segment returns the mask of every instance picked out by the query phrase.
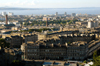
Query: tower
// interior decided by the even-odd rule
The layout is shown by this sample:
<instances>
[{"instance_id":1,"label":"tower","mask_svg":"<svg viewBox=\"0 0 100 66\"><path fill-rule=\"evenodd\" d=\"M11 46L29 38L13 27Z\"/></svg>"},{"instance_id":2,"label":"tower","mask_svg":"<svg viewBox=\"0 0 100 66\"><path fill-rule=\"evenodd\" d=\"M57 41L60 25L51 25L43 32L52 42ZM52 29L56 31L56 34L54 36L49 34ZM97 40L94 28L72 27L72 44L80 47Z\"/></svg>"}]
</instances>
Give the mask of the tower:
<instances>
[{"instance_id":1,"label":"tower","mask_svg":"<svg viewBox=\"0 0 100 66\"><path fill-rule=\"evenodd\" d=\"M76 13L72 13L71 16L74 17L76 16Z\"/></svg>"},{"instance_id":2,"label":"tower","mask_svg":"<svg viewBox=\"0 0 100 66\"><path fill-rule=\"evenodd\" d=\"M8 24L8 17L7 13L5 17L6 19L6 24Z\"/></svg>"},{"instance_id":3,"label":"tower","mask_svg":"<svg viewBox=\"0 0 100 66\"><path fill-rule=\"evenodd\" d=\"M47 17L46 26L47 28L48 26L48 19Z\"/></svg>"},{"instance_id":4,"label":"tower","mask_svg":"<svg viewBox=\"0 0 100 66\"><path fill-rule=\"evenodd\" d=\"M68 14L65 12L64 15L65 16Z\"/></svg>"},{"instance_id":5,"label":"tower","mask_svg":"<svg viewBox=\"0 0 100 66\"><path fill-rule=\"evenodd\" d=\"M57 11L55 15L58 16L58 12Z\"/></svg>"}]
</instances>

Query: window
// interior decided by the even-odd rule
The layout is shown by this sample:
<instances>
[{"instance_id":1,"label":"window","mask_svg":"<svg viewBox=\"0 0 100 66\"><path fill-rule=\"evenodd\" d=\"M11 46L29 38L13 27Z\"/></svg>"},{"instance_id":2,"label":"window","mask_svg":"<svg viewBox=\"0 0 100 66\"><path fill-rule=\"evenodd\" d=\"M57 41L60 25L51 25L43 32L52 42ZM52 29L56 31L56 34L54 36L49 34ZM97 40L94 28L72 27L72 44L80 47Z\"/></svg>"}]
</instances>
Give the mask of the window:
<instances>
[{"instance_id":1,"label":"window","mask_svg":"<svg viewBox=\"0 0 100 66\"><path fill-rule=\"evenodd\" d=\"M63 53L60 54L63 55Z\"/></svg>"},{"instance_id":2,"label":"window","mask_svg":"<svg viewBox=\"0 0 100 66\"><path fill-rule=\"evenodd\" d=\"M45 52L49 52L49 50L45 50Z\"/></svg>"},{"instance_id":3,"label":"window","mask_svg":"<svg viewBox=\"0 0 100 66\"><path fill-rule=\"evenodd\" d=\"M30 50L27 51L30 52Z\"/></svg>"},{"instance_id":4,"label":"window","mask_svg":"<svg viewBox=\"0 0 100 66\"><path fill-rule=\"evenodd\" d=\"M35 52L37 52L36 48L34 51Z\"/></svg>"}]
</instances>

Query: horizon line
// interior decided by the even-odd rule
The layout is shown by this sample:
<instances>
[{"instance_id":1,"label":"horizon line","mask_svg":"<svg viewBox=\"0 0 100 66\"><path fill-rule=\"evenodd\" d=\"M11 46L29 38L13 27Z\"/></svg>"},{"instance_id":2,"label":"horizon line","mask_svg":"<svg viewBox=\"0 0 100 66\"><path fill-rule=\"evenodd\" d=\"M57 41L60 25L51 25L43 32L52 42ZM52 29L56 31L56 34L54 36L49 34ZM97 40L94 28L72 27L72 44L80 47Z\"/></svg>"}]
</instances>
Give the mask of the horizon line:
<instances>
[{"instance_id":1,"label":"horizon line","mask_svg":"<svg viewBox=\"0 0 100 66\"><path fill-rule=\"evenodd\" d=\"M30 7L9 7L8 5L7 7L4 6L4 7L0 7L0 8L30 8ZM69 7L69 8L100 8L100 7ZM61 8L65 8L65 7L61 7ZM56 8L58 8L57 6ZM67 6L66 8L68 8ZM51 8L51 7L48 7ZM40 8L42 8L40 7ZM32 8L32 7L31 8ZM38 8L38 7L37 7ZM53 7L52 7L53 8Z\"/></svg>"}]
</instances>

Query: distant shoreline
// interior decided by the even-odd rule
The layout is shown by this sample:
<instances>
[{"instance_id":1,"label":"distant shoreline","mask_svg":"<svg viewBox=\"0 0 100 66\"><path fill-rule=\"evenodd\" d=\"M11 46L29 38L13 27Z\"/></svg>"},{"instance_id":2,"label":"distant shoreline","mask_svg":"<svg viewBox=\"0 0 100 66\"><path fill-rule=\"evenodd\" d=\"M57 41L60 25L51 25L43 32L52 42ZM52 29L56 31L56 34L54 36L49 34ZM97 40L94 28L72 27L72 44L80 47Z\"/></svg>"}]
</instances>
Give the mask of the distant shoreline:
<instances>
[{"instance_id":1,"label":"distant shoreline","mask_svg":"<svg viewBox=\"0 0 100 66\"><path fill-rule=\"evenodd\" d=\"M52 15L53 14L54 15L57 11L59 15L60 14L64 14L66 12L68 14L76 13L77 14L81 14L79 13L84 14L94 14L92 15L96 14L94 15L99 14L100 14L100 8L99 7L97 8L1 8L0 6L0 13L5 12L7 13L10 12L14 13L14 15L33 15L31 14L36 15Z\"/></svg>"},{"instance_id":2,"label":"distant shoreline","mask_svg":"<svg viewBox=\"0 0 100 66\"><path fill-rule=\"evenodd\" d=\"M41 10L54 9L100 9L100 7L86 7L74 8L12 8L6 7L8 8L4 7L0 7L0 10Z\"/></svg>"}]
</instances>

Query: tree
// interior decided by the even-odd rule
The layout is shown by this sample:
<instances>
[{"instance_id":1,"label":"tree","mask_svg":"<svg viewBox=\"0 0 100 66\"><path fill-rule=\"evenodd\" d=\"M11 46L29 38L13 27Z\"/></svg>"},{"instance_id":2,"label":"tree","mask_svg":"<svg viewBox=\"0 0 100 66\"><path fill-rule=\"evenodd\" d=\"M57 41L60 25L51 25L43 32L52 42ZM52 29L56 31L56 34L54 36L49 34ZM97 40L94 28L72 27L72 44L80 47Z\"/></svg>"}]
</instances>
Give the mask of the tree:
<instances>
[{"instance_id":1,"label":"tree","mask_svg":"<svg viewBox=\"0 0 100 66\"><path fill-rule=\"evenodd\" d=\"M87 63L86 59L84 62L85 63Z\"/></svg>"},{"instance_id":2,"label":"tree","mask_svg":"<svg viewBox=\"0 0 100 66\"><path fill-rule=\"evenodd\" d=\"M61 25L64 23L60 22Z\"/></svg>"},{"instance_id":3,"label":"tree","mask_svg":"<svg viewBox=\"0 0 100 66\"><path fill-rule=\"evenodd\" d=\"M40 20L40 25L42 25L42 22Z\"/></svg>"},{"instance_id":4,"label":"tree","mask_svg":"<svg viewBox=\"0 0 100 66\"><path fill-rule=\"evenodd\" d=\"M96 50L93 54L93 60L95 63L97 56L97 52Z\"/></svg>"},{"instance_id":5,"label":"tree","mask_svg":"<svg viewBox=\"0 0 100 66\"><path fill-rule=\"evenodd\" d=\"M10 44L9 43L5 43L7 42L3 39L0 39L0 46L3 48L7 47L8 48Z\"/></svg>"},{"instance_id":6,"label":"tree","mask_svg":"<svg viewBox=\"0 0 100 66\"><path fill-rule=\"evenodd\" d=\"M13 62L8 66L26 66L24 65L26 64L21 61L17 60L13 60Z\"/></svg>"},{"instance_id":7,"label":"tree","mask_svg":"<svg viewBox=\"0 0 100 66\"><path fill-rule=\"evenodd\" d=\"M92 66L100 66L100 56L97 56L97 52L96 50L93 54L93 59L94 65Z\"/></svg>"},{"instance_id":8,"label":"tree","mask_svg":"<svg viewBox=\"0 0 100 66\"><path fill-rule=\"evenodd\" d=\"M72 22L72 20L70 20L69 23L70 25Z\"/></svg>"},{"instance_id":9,"label":"tree","mask_svg":"<svg viewBox=\"0 0 100 66\"><path fill-rule=\"evenodd\" d=\"M68 42L68 44L71 44L71 42Z\"/></svg>"},{"instance_id":10,"label":"tree","mask_svg":"<svg viewBox=\"0 0 100 66\"><path fill-rule=\"evenodd\" d=\"M29 25L32 26L33 26L33 24Z\"/></svg>"}]
</instances>

